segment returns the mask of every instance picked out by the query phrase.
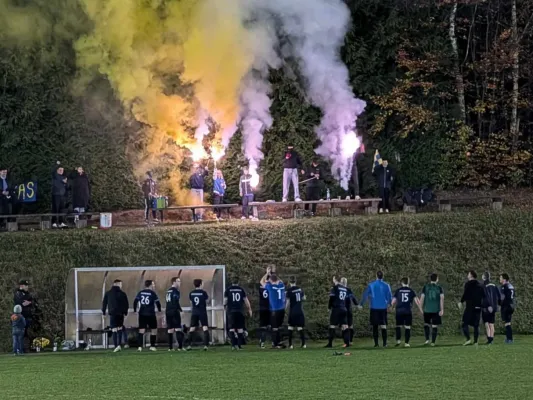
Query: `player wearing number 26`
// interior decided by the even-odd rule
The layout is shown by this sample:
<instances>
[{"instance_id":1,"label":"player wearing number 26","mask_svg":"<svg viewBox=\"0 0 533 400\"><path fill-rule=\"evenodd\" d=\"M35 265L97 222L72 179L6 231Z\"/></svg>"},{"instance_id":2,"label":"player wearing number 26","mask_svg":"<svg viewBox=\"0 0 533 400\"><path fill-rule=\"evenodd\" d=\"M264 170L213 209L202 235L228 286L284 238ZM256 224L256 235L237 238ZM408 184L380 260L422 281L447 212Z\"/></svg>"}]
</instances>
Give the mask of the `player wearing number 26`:
<instances>
[{"instance_id":1,"label":"player wearing number 26","mask_svg":"<svg viewBox=\"0 0 533 400\"><path fill-rule=\"evenodd\" d=\"M139 292L135 298L133 308L136 313L139 306L139 316L138 320L139 324L138 343L138 351L142 351L143 339L146 329L151 329L150 342L150 350L155 351L156 350L155 346L157 330L156 305L159 312L161 312L162 307L159 299L157 295L154 291L155 287L155 282L152 280L145 280L145 288Z\"/></svg>"},{"instance_id":2,"label":"player wearing number 26","mask_svg":"<svg viewBox=\"0 0 533 400\"><path fill-rule=\"evenodd\" d=\"M369 298L370 304L370 322L373 328L373 335L375 347L378 347L378 328L381 327L383 347L387 347L387 310L392 300L392 295L390 285L383 280L384 276L382 271L378 271L376 275L376 280L370 283L364 292L361 303L361 308Z\"/></svg>"},{"instance_id":3,"label":"player wearing number 26","mask_svg":"<svg viewBox=\"0 0 533 400\"><path fill-rule=\"evenodd\" d=\"M247 311L250 316L252 315L251 307L248 299L246 293L243 288L239 286L239 281L237 277L232 278L232 285L228 288L226 290L224 294L224 303L228 316L229 321L228 322L232 345L232 350L241 349L244 342L245 317L243 307L246 304Z\"/></svg>"}]
</instances>

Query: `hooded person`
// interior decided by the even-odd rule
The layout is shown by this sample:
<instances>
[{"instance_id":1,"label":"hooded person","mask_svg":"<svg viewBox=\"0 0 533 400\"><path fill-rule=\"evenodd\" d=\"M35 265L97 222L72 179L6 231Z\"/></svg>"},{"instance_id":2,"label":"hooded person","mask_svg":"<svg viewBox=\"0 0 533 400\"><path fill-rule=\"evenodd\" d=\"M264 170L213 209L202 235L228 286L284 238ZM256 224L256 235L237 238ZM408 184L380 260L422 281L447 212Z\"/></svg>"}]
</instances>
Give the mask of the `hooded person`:
<instances>
[{"instance_id":1,"label":"hooded person","mask_svg":"<svg viewBox=\"0 0 533 400\"><path fill-rule=\"evenodd\" d=\"M204 203L204 192L205 178L208 174L207 168L206 170L199 164L194 164L194 171L190 178L191 194L194 201L196 205ZM204 210L200 208L201 209L196 209L196 213L193 217L193 221L200 220L200 222L203 218Z\"/></svg>"},{"instance_id":2,"label":"hooded person","mask_svg":"<svg viewBox=\"0 0 533 400\"><path fill-rule=\"evenodd\" d=\"M147 171L145 180L142 185L142 189L144 198L145 212L145 220L148 224L149 220L150 211L151 211L153 222L160 222L157 218L156 210L153 206L153 200L157 195L157 186L156 182L153 178L153 175L151 171Z\"/></svg>"},{"instance_id":3,"label":"hooded person","mask_svg":"<svg viewBox=\"0 0 533 400\"><path fill-rule=\"evenodd\" d=\"M305 172L302 168L302 163L299 154L294 150L294 146L291 144L289 144L282 160L283 166L283 196L282 201L287 203L288 199L290 186L291 182L292 182L294 193L294 200L298 202L301 201L299 190L299 170L303 175Z\"/></svg>"},{"instance_id":4,"label":"hooded person","mask_svg":"<svg viewBox=\"0 0 533 400\"><path fill-rule=\"evenodd\" d=\"M54 214L52 217L52 228L64 228L68 226L64 222L64 218L61 214L64 212L66 204L67 184L67 178L64 174L64 169L58 160L52 171L52 214Z\"/></svg>"},{"instance_id":5,"label":"hooded person","mask_svg":"<svg viewBox=\"0 0 533 400\"><path fill-rule=\"evenodd\" d=\"M307 181L306 184L306 201L316 201L320 200L324 175L323 169L318 160L319 159L314 158L310 166L306 169L306 173L305 177ZM315 203L311 205L311 216L314 216L316 212L317 204ZM308 211L309 209L309 204L305 204L305 210Z\"/></svg>"},{"instance_id":6,"label":"hooded person","mask_svg":"<svg viewBox=\"0 0 533 400\"><path fill-rule=\"evenodd\" d=\"M381 213L385 212L388 213L390 209L390 198L392 186L393 182L395 178L393 169L389 165L387 160L383 160L379 155L378 149L376 150L375 161L374 165L373 174L377 179L381 201L379 207L379 212Z\"/></svg>"},{"instance_id":7,"label":"hooded person","mask_svg":"<svg viewBox=\"0 0 533 400\"><path fill-rule=\"evenodd\" d=\"M12 332L13 346L13 355L22 355L24 352L23 346L24 338L24 334L26 325L26 321L22 313L22 307L19 305L15 305L11 319Z\"/></svg>"},{"instance_id":8,"label":"hooded person","mask_svg":"<svg viewBox=\"0 0 533 400\"><path fill-rule=\"evenodd\" d=\"M83 168L84 167L79 166L71 175L70 182L72 193L72 202L73 208L76 213L85 213L88 207L89 202L90 198L90 185L88 177Z\"/></svg>"}]
</instances>

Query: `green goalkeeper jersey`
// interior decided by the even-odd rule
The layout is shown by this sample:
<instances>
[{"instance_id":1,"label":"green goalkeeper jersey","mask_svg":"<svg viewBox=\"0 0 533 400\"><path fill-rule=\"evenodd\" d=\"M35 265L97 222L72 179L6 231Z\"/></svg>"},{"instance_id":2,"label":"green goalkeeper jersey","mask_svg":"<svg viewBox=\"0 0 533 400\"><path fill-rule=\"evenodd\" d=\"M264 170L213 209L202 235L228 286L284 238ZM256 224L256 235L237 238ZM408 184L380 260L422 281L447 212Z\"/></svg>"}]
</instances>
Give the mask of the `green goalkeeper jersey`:
<instances>
[{"instance_id":1,"label":"green goalkeeper jersey","mask_svg":"<svg viewBox=\"0 0 533 400\"><path fill-rule=\"evenodd\" d=\"M440 302L440 297L443 292L442 287L435 283L430 283L425 285L422 292L424 295L424 300L423 309L424 313L437 313L441 311Z\"/></svg>"}]
</instances>

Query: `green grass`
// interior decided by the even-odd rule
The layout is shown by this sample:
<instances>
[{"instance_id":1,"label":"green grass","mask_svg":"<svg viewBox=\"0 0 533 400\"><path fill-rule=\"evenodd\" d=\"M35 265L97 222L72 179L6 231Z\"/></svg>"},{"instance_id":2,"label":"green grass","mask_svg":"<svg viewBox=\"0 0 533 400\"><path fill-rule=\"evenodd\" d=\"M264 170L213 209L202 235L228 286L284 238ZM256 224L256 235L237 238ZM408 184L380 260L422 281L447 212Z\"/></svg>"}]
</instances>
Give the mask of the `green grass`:
<instances>
[{"instance_id":1,"label":"green grass","mask_svg":"<svg viewBox=\"0 0 533 400\"><path fill-rule=\"evenodd\" d=\"M533 337L518 337L514 345L502 345L504 337L498 336L494 346L462 347L460 336L439 340L436 348L423 348L420 336L412 339L412 348L373 349L369 340L357 341L350 356L333 356L332 350L320 348L318 343L305 350L261 350L250 344L244 351L236 353L225 347L212 348L207 354L198 349L187 353L168 353L163 347L156 353L137 353L131 349L115 355L110 352L86 352L31 355L22 357L0 356L0 391L2 399L178 399L371 399L518 399L532 398L532 377Z\"/></svg>"}]
</instances>

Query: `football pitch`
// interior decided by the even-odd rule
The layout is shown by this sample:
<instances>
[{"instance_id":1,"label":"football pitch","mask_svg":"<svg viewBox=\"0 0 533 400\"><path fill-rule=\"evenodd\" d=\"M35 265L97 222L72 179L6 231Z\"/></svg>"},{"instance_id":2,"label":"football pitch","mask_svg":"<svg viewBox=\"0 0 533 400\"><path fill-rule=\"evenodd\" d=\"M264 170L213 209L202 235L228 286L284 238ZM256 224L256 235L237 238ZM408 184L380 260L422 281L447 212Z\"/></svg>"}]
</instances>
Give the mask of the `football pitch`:
<instances>
[{"instance_id":1,"label":"football pitch","mask_svg":"<svg viewBox=\"0 0 533 400\"><path fill-rule=\"evenodd\" d=\"M208 352L197 350L170 353L162 346L155 353L147 352L139 353L131 349L118 353L98 351L28 355L20 357L4 355L0 357L0 398L5 399L230 399L489 399L533 399L533 337L517 337L513 345L502 344L504 338L500 335L493 346L462 347L463 340L459 336L440 340L435 348L421 346L422 338L414 337L410 349L390 347L386 349L373 349L370 340L357 340L350 356L333 356L335 349L324 349L322 344L311 344L308 349L281 350L261 349L249 344L242 352L232 352L228 346L211 348Z\"/></svg>"}]
</instances>

